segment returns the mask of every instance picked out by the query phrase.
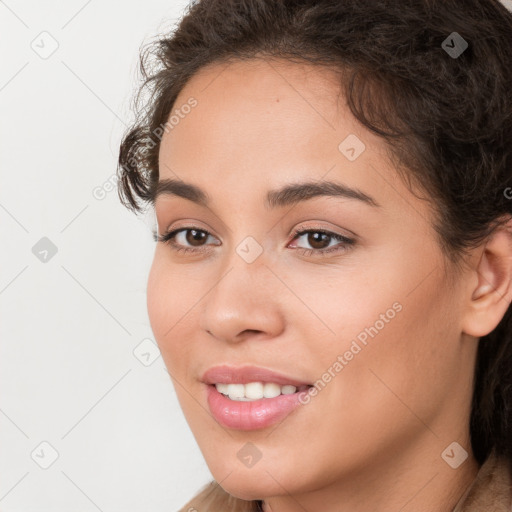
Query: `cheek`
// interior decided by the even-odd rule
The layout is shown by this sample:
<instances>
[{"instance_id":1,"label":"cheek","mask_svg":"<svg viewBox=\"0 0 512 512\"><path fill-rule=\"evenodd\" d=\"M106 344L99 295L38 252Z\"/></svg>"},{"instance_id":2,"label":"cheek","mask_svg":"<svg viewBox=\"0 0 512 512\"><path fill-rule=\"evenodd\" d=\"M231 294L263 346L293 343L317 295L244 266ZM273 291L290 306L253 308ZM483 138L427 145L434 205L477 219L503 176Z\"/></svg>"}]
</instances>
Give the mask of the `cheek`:
<instances>
[{"instance_id":1,"label":"cheek","mask_svg":"<svg viewBox=\"0 0 512 512\"><path fill-rule=\"evenodd\" d=\"M317 282L302 279L301 288L295 288L305 303L313 305L320 318L313 319L308 330L306 320L301 320L303 332L310 332L307 351L304 355L314 366L317 378L326 389L324 399L331 394L332 402L342 404L341 409L350 411L353 418L358 417L361 421L340 423L348 429L373 417L387 418L408 412L405 403L429 416L445 393L447 384L453 377L452 373L457 364L457 313L452 295L439 272L434 272L418 286L418 269L407 269L395 263L379 272L368 268L368 272L347 273L342 286L326 288L321 292ZM314 335L314 331L320 332L321 336ZM428 274L428 268L421 275ZM319 391L319 398L325 391Z\"/></svg>"},{"instance_id":2,"label":"cheek","mask_svg":"<svg viewBox=\"0 0 512 512\"><path fill-rule=\"evenodd\" d=\"M147 285L147 308L150 325L166 365L171 372L175 370L173 362L180 360L189 345L183 342L184 337L181 332L182 325L197 299L197 292L191 291L183 281L183 277L180 278L179 267L175 266L169 266L162 257L156 254L149 273Z\"/></svg>"},{"instance_id":3,"label":"cheek","mask_svg":"<svg viewBox=\"0 0 512 512\"><path fill-rule=\"evenodd\" d=\"M166 277L156 253L149 272L147 287L147 310L152 330L159 345L160 345L164 332L164 325L171 320L169 313L172 309L172 303L170 308L164 305L168 304L168 300L173 298L174 294L166 292L167 286L165 285Z\"/></svg>"},{"instance_id":4,"label":"cheek","mask_svg":"<svg viewBox=\"0 0 512 512\"><path fill-rule=\"evenodd\" d=\"M457 326L446 313L450 306L450 294L435 276L432 281L410 294L408 289L396 289L382 293L380 300L368 297L366 311L359 313L358 322L349 321L349 325L340 327L348 335L340 337L340 345L331 347L331 366L337 354L343 355L345 361L335 380L329 400L339 405L339 422L337 427L348 438L364 437L382 446L396 439L396 433L401 431L404 437L425 428L424 423L429 424L441 408L446 398L446 390L454 386L454 370L457 366ZM357 308L350 307L346 310L356 315Z\"/></svg>"}]
</instances>

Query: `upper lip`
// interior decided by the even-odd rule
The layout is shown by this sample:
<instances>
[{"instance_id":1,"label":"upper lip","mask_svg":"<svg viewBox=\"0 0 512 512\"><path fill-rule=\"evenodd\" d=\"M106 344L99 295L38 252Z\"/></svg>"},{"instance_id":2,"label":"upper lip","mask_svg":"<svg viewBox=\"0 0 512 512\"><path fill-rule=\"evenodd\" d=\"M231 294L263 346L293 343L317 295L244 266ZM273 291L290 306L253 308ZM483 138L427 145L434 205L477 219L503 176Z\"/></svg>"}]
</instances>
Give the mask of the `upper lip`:
<instances>
[{"instance_id":1,"label":"upper lip","mask_svg":"<svg viewBox=\"0 0 512 512\"><path fill-rule=\"evenodd\" d=\"M245 384L253 382L275 383L282 386L287 385L292 385L296 387L302 386L310 384L261 367L249 366L238 367L223 365L209 368L202 376L202 381L207 384L225 383L228 384Z\"/></svg>"}]
</instances>

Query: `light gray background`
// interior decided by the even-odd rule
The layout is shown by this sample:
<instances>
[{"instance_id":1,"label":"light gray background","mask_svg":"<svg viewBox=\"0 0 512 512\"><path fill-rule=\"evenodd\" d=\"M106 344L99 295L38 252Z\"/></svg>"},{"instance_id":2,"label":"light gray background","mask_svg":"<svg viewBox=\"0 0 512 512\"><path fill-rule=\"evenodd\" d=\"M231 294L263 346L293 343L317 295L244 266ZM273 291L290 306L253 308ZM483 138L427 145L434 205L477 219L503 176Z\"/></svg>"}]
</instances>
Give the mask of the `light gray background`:
<instances>
[{"instance_id":1,"label":"light gray background","mask_svg":"<svg viewBox=\"0 0 512 512\"><path fill-rule=\"evenodd\" d=\"M175 511L212 478L181 412L170 378L155 346L147 315L145 288L154 248L150 217L140 218L123 208L113 187L120 137L132 118L130 103L136 87L139 46L172 27L188 2L172 0L121 1L73 0L67 2L0 0L0 109L0 225L3 249L0 253L0 512ZM58 248L53 256L40 247L33 253L34 246L45 236ZM512 10L512 0L504 2Z\"/></svg>"}]
</instances>

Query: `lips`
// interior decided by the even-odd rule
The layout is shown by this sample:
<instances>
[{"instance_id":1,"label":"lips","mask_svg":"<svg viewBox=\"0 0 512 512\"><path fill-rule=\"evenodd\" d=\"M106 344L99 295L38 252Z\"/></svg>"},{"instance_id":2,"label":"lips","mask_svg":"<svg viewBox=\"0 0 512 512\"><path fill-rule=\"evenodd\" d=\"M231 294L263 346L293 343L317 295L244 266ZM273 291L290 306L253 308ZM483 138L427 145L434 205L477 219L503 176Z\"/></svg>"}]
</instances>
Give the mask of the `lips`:
<instances>
[{"instance_id":1,"label":"lips","mask_svg":"<svg viewBox=\"0 0 512 512\"><path fill-rule=\"evenodd\" d=\"M311 386L312 384L308 382L299 380L293 377L289 376L260 367L250 366L236 367L225 365L210 367L202 376L202 381L206 384L215 384L219 383L234 384L246 384L252 382L274 383L281 386L290 385L294 386L298 388L302 386Z\"/></svg>"},{"instance_id":2,"label":"lips","mask_svg":"<svg viewBox=\"0 0 512 512\"><path fill-rule=\"evenodd\" d=\"M263 429L275 424L283 419L302 404L301 398L312 385L305 381L260 367L250 366L236 367L225 365L211 367L202 375L202 380L205 385L206 399L210 411L219 424L227 428L239 430L250 430ZM272 383L281 386L291 385L297 387L297 392L290 394L281 394L272 398L265 398L248 401L241 401L233 400L225 396L217 390L215 384L246 384L255 382Z\"/></svg>"}]
</instances>

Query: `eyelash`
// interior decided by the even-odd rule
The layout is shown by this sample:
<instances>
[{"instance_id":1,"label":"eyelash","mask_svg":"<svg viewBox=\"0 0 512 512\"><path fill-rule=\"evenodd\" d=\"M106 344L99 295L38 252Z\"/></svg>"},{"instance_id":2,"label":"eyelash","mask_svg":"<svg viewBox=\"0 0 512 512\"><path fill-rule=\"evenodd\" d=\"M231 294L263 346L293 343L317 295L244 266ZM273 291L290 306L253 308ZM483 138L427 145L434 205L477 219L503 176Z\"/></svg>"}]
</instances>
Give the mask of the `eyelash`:
<instances>
[{"instance_id":1,"label":"eyelash","mask_svg":"<svg viewBox=\"0 0 512 512\"><path fill-rule=\"evenodd\" d=\"M327 249L312 249L296 248L302 255L309 256L314 253L316 255L323 256L328 253L345 251L349 246L355 245L355 240L323 229L311 229L302 230L299 226L293 233L292 241L299 236L310 233L321 233L327 235L332 239L339 240L345 247L334 246L334 247ZM188 227L182 227L162 234L157 236L155 231L153 234L155 241L162 242L170 246L175 252L192 253L202 253L208 250L203 248L197 249L193 249L179 245L174 242L174 238L179 232L184 231L195 230L211 235L208 231L195 227L192 226Z\"/></svg>"}]
</instances>

